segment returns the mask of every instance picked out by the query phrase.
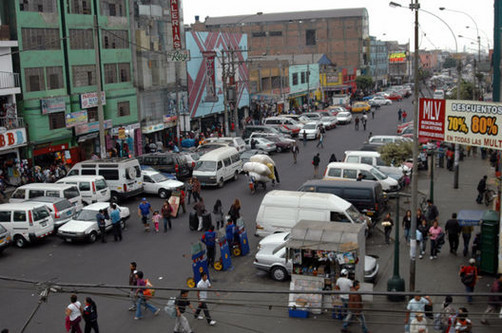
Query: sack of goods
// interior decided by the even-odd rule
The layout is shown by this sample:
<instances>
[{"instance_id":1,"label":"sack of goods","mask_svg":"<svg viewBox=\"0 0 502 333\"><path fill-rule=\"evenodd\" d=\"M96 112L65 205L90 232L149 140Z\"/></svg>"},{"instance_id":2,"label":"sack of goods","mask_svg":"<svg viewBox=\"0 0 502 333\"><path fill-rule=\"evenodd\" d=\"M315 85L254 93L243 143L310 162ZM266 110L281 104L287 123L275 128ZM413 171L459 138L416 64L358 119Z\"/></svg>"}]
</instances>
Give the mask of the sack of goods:
<instances>
[{"instance_id":1,"label":"sack of goods","mask_svg":"<svg viewBox=\"0 0 502 333\"><path fill-rule=\"evenodd\" d=\"M391 226L393 224L389 221L383 221L382 224L382 226L387 227Z\"/></svg>"},{"instance_id":2,"label":"sack of goods","mask_svg":"<svg viewBox=\"0 0 502 333\"><path fill-rule=\"evenodd\" d=\"M243 171L248 172L249 176L254 178L255 181L266 182L270 181L271 179L275 179L275 175L274 171L275 163L269 156L260 154L255 155L251 156L250 161L245 163L243 166Z\"/></svg>"},{"instance_id":3,"label":"sack of goods","mask_svg":"<svg viewBox=\"0 0 502 333\"><path fill-rule=\"evenodd\" d=\"M168 301L166 306L164 308L165 312L172 318L176 318L177 315L175 301L176 303L176 298L174 297L170 297Z\"/></svg>"}]
</instances>

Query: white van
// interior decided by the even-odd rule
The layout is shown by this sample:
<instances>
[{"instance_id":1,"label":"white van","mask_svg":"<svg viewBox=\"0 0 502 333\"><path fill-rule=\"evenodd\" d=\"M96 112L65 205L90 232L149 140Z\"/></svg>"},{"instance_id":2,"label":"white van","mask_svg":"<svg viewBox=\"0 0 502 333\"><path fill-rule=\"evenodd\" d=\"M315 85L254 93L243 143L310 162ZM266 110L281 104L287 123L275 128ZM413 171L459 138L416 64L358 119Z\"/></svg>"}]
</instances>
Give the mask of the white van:
<instances>
[{"instance_id":1,"label":"white van","mask_svg":"<svg viewBox=\"0 0 502 333\"><path fill-rule=\"evenodd\" d=\"M363 215L350 203L333 194L275 190L266 194L261 203L256 219L256 236L266 236L278 232L289 231L301 220L330 221L335 222L358 223L365 223L368 227L372 221L368 217Z\"/></svg>"},{"instance_id":2,"label":"white van","mask_svg":"<svg viewBox=\"0 0 502 333\"><path fill-rule=\"evenodd\" d=\"M403 176L403 172L409 174L411 169L406 166L402 165L400 167L390 166L385 163L381 158L379 152L373 151L345 151L345 155L344 162L349 163L361 163L371 165L391 177L399 181Z\"/></svg>"},{"instance_id":3,"label":"white van","mask_svg":"<svg viewBox=\"0 0 502 333\"><path fill-rule=\"evenodd\" d=\"M439 90L435 90L433 95L433 99L445 99L445 94L444 90L443 90L437 89Z\"/></svg>"},{"instance_id":4,"label":"white van","mask_svg":"<svg viewBox=\"0 0 502 333\"><path fill-rule=\"evenodd\" d=\"M90 175L94 176L99 175L104 177L111 193L111 200L115 202L128 198L133 197L143 192L143 177L141 171L140 165L137 159L125 158L106 158L108 159L94 160L89 160L77 163L73 167L69 172L67 176L75 176Z\"/></svg>"},{"instance_id":5,"label":"white van","mask_svg":"<svg viewBox=\"0 0 502 333\"><path fill-rule=\"evenodd\" d=\"M207 143L228 143L228 146L236 148L238 152L242 152L246 150L245 144L244 140L240 137L210 137L205 139L206 144Z\"/></svg>"},{"instance_id":6,"label":"white van","mask_svg":"<svg viewBox=\"0 0 502 333\"><path fill-rule=\"evenodd\" d=\"M81 194L76 185L49 183L31 183L18 187L12 194L9 200L10 203L18 203L26 200L44 196L49 197L65 198L75 206L77 212L81 210L83 206Z\"/></svg>"},{"instance_id":7,"label":"white van","mask_svg":"<svg viewBox=\"0 0 502 333\"><path fill-rule=\"evenodd\" d=\"M48 236L54 231L54 223L49 210L44 203L28 202L21 203L14 203L0 204L0 224L8 230L14 240L14 244L18 247L24 247L28 243Z\"/></svg>"},{"instance_id":8,"label":"white van","mask_svg":"<svg viewBox=\"0 0 502 333\"><path fill-rule=\"evenodd\" d=\"M324 175L324 179L339 179L356 181L359 174L363 174L363 181L378 181L382 186L383 191L389 192L398 191L399 189L399 184L397 180L386 175L371 165L359 163L331 162L327 166Z\"/></svg>"},{"instance_id":9,"label":"white van","mask_svg":"<svg viewBox=\"0 0 502 333\"><path fill-rule=\"evenodd\" d=\"M70 184L78 186L84 204L87 205L97 202L104 202L109 201L111 197L110 190L103 176L70 176L59 179L56 183Z\"/></svg>"},{"instance_id":10,"label":"white van","mask_svg":"<svg viewBox=\"0 0 502 333\"><path fill-rule=\"evenodd\" d=\"M193 172L193 176L198 178L199 182L204 186L212 186L216 185L219 187L223 187L225 181L231 179L237 180L239 174L242 168L242 163L238 151L232 147L223 147L211 151L201 156L196 165Z\"/></svg>"}]
</instances>

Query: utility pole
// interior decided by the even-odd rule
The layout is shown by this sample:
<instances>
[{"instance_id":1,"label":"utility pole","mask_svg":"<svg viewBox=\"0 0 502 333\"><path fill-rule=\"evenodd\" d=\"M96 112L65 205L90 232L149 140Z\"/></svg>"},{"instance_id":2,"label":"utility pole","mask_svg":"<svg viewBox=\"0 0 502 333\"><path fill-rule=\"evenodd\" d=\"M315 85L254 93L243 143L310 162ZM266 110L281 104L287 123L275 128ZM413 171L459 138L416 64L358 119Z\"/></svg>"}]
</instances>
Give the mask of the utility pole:
<instances>
[{"instance_id":1,"label":"utility pole","mask_svg":"<svg viewBox=\"0 0 502 333\"><path fill-rule=\"evenodd\" d=\"M234 131L233 135L236 136L237 128L238 128L237 113L237 109L236 86L235 73L236 75L235 69L234 48L230 49L230 88L232 92L230 99L232 102L233 109L231 109L231 120L234 126Z\"/></svg>"},{"instance_id":2,"label":"utility pole","mask_svg":"<svg viewBox=\"0 0 502 333\"><path fill-rule=\"evenodd\" d=\"M179 73L178 68L180 63L176 62L174 63L175 69L175 81L176 101L176 117L177 115L176 124L176 129L177 145L181 147L181 132L180 128L181 124L180 118L180 114L179 87Z\"/></svg>"},{"instance_id":3,"label":"utility pole","mask_svg":"<svg viewBox=\"0 0 502 333\"><path fill-rule=\"evenodd\" d=\"M97 10L94 16L94 41L95 61L96 63L95 70L97 89L97 105L99 128L100 155L100 158L106 158L106 143L105 139L104 118L104 114L102 100L102 95L101 72L101 64L99 48L100 43L99 36L99 29L97 17Z\"/></svg>"},{"instance_id":4,"label":"utility pole","mask_svg":"<svg viewBox=\"0 0 502 333\"><path fill-rule=\"evenodd\" d=\"M454 165L454 189L458 189L459 185L459 166L460 152L460 148L458 143L455 144ZM461 67L462 65L461 60L458 54L457 55L458 59L457 66L457 73L458 77L457 84L457 100L461 100L461 91L460 93L461 85Z\"/></svg>"},{"instance_id":5,"label":"utility pole","mask_svg":"<svg viewBox=\"0 0 502 333\"><path fill-rule=\"evenodd\" d=\"M228 110L227 89L227 74L226 67L225 54L225 50L221 50L222 58L222 82L223 86L224 106L224 120L225 136L229 137L229 123Z\"/></svg>"}]
</instances>

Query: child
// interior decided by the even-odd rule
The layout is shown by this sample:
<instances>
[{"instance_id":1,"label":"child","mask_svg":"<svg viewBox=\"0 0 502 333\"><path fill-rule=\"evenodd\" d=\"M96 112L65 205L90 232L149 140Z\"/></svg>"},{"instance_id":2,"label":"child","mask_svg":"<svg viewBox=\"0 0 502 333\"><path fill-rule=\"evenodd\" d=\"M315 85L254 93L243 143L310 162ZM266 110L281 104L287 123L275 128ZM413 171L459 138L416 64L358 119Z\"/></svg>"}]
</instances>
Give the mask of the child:
<instances>
[{"instance_id":1,"label":"child","mask_svg":"<svg viewBox=\"0 0 502 333\"><path fill-rule=\"evenodd\" d=\"M161 217L159 213L159 211L154 211L152 218L152 219L154 223L156 233L157 232L159 232L159 224Z\"/></svg>"}]
</instances>

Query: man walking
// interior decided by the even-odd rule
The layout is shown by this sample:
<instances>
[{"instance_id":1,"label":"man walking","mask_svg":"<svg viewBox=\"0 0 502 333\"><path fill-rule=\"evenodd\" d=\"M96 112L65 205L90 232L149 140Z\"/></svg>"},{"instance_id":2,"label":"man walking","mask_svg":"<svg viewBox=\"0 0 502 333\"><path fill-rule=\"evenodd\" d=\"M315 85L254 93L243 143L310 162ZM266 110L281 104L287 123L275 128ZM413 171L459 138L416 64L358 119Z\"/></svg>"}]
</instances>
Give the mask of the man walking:
<instances>
[{"instance_id":1,"label":"man walking","mask_svg":"<svg viewBox=\"0 0 502 333\"><path fill-rule=\"evenodd\" d=\"M478 277L478 271L476 265L476 261L474 258L470 258L468 266L461 266L459 274L460 278L461 276L461 281L464 285L467 293L473 293ZM471 304L473 303L472 295L468 295L467 298L468 303Z\"/></svg>"},{"instance_id":2,"label":"man walking","mask_svg":"<svg viewBox=\"0 0 502 333\"><path fill-rule=\"evenodd\" d=\"M307 142L307 134L305 130L303 132L303 143L304 147L306 146Z\"/></svg>"},{"instance_id":3,"label":"man walking","mask_svg":"<svg viewBox=\"0 0 502 333\"><path fill-rule=\"evenodd\" d=\"M114 237L114 241L120 241L122 240L122 236L121 219L120 212L116 204L112 204L112 210L110 214Z\"/></svg>"},{"instance_id":4,"label":"man walking","mask_svg":"<svg viewBox=\"0 0 502 333\"><path fill-rule=\"evenodd\" d=\"M314 178L317 178L318 174L318 172L320 161L320 155L318 152L314 157L312 163L314 167Z\"/></svg>"},{"instance_id":5,"label":"man walking","mask_svg":"<svg viewBox=\"0 0 502 333\"><path fill-rule=\"evenodd\" d=\"M448 237L450 248L450 253L457 254L457 252L459 244L459 236L461 232L461 228L457 219L457 213L452 213L451 219L449 219L446 223L445 227L445 231Z\"/></svg>"},{"instance_id":6,"label":"man walking","mask_svg":"<svg viewBox=\"0 0 502 333\"><path fill-rule=\"evenodd\" d=\"M463 256L466 258L469 252L469 245L471 237L472 231L473 233L474 227L472 226L465 225L461 227L461 232L463 240L463 246L464 244L463 251Z\"/></svg>"},{"instance_id":7,"label":"man walking","mask_svg":"<svg viewBox=\"0 0 502 333\"><path fill-rule=\"evenodd\" d=\"M294 164L297 164L297 156L299 152L299 149L297 145L296 141L295 141L292 146L291 151L293 155Z\"/></svg>"},{"instance_id":8,"label":"man walking","mask_svg":"<svg viewBox=\"0 0 502 333\"><path fill-rule=\"evenodd\" d=\"M207 250L208 266L210 266L214 265L215 256L215 252L216 232L214 231L214 227L212 224L209 228L209 230L204 233L201 239L201 240L206 246Z\"/></svg>"},{"instance_id":9,"label":"man walking","mask_svg":"<svg viewBox=\"0 0 502 333\"><path fill-rule=\"evenodd\" d=\"M199 200L202 200L200 196L201 190L201 185L198 179L194 175L193 179L192 188L192 192L195 203L196 202Z\"/></svg>"},{"instance_id":10,"label":"man walking","mask_svg":"<svg viewBox=\"0 0 502 333\"><path fill-rule=\"evenodd\" d=\"M401 122L402 120L402 110L403 109L399 108L398 113L398 121Z\"/></svg>"},{"instance_id":11,"label":"man walking","mask_svg":"<svg viewBox=\"0 0 502 333\"><path fill-rule=\"evenodd\" d=\"M366 127L368 118L366 114L367 113L364 113L362 119L363 130L366 131Z\"/></svg>"},{"instance_id":12,"label":"man walking","mask_svg":"<svg viewBox=\"0 0 502 333\"><path fill-rule=\"evenodd\" d=\"M341 270L340 274L341 276L337 279L335 287L335 289L340 291L343 292L349 292L350 290L353 286L353 282L348 277L348 270L344 268L344 269ZM343 311L344 317L347 310L349 301L349 294L340 294L339 296L343 304Z\"/></svg>"},{"instance_id":13,"label":"man walking","mask_svg":"<svg viewBox=\"0 0 502 333\"><path fill-rule=\"evenodd\" d=\"M200 197L199 196L199 200L193 207L197 214L198 218L198 222L199 222L197 231L201 231L203 227L203 215L206 210L205 207L203 199Z\"/></svg>"},{"instance_id":14,"label":"man walking","mask_svg":"<svg viewBox=\"0 0 502 333\"><path fill-rule=\"evenodd\" d=\"M137 288L135 294L137 298L136 306L136 310L134 320L138 320L143 318L142 316L141 307L143 306L148 309L156 316L160 313L160 309L157 308L149 303L148 303L147 299L144 294L144 288ZM146 287L146 280L143 279L144 276L142 271L136 271L136 285L139 287Z\"/></svg>"},{"instance_id":15,"label":"man walking","mask_svg":"<svg viewBox=\"0 0 502 333\"><path fill-rule=\"evenodd\" d=\"M321 131L319 135L319 140L316 146L317 149L320 145L322 149L323 148L324 148L323 144L323 140L324 136L323 132Z\"/></svg>"},{"instance_id":16,"label":"man walking","mask_svg":"<svg viewBox=\"0 0 502 333\"><path fill-rule=\"evenodd\" d=\"M201 275L201 280L197 284L197 288L202 290L198 290L197 294L198 298L198 306L196 311L194 317L202 321L203 317L200 313L203 309L204 315L209 325L214 326L216 323L216 321L211 319L210 313L209 313L206 302L207 298L207 292L203 289L207 289L211 288L211 284L207 276L207 273L203 272Z\"/></svg>"},{"instance_id":17,"label":"man walking","mask_svg":"<svg viewBox=\"0 0 502 333\"><path fill-rule=\"evenodd\" d=\"M188 290L181 290L180 294L175 303L176 311L176 318L175 325L173 331L176 332L187 332L191 333L192 331L189 324L187 319L184 315L187 306L194 311L195 310L188 299L187 300L188 294Z\"/></svg>"},{"instance_id":18,"label":"man walking","mask_svg":"<svg viewBox=\"0 0 502 333\"><path fill-rule=\"evenodd\" d=\"M344 320L341 332L348 332L347 328L350 323L353 316L360 321L361 327L363 333L367 333L368 331L367 327L366 327L364 314L362 313L363 305L362 298L360 294L350 294L348 302L348 314ZM355 292L360 289L360 284L358 280L355 280L350 290Z\"/></svg>"},{"instance_id":19,"label":"man walking","mask_svg":"<svg viewBox=\"0 0 502 333\"><path fill-rule=\"evenodd\" d=\"M402 116L402 120L404 124L406 121L407 116L407 112L405 111L403 111Z\"/></svg>"},{"instance_id":20,"label":"man walking","mask_svg":"<svg viewBox=\"0 0 502 333\"><path fill-rule=\"evenodd\" d=\"M418 290L414 297L409 301L406 309L405 328L405 332L410 332L410 324L415 318L417 313L425 313L425 305L432 305L432 302L429 296L422 297Z\"/></svg>"},{"instance_id":21,"label":"man walking","mask_svg":"<svg viewBox=\"0 0 502 333\"><path fill-rule=\"evenodd\" d=\"M481 323L484 325L490 325L487 319L490 314L498 314L499 310L502 305L502 296L496 295L490 295L488 299L488 305L482 317ZM502 274L499 273L493 283L491 287L490 292L494 294L501 293L502 291Z\"/></svg>"},{"instance_id":22,"label":"man walking","mask_svg":"<svg viewBox=\"0 0 502 333\"><path fill-rule=\"evenodd\" d=\"M102 242L105 243L106 243L105 234L106 236L106 225L104 211L103 209L100 209L97 215L96 214L97 223L101 236Z\"/></svg>"},{"instance_id":23,"label":"man walking","mask_svg":"<svg viewBox=\"0 0 502 333\"><path fill-rule=\"evenodd\" d=\"M149 213L152 212L153 214L153 210L150 203L148 202L146 198L142 198L142 201L138 207L138 216L142 218L141 219L145 229L144 229L147 233L149 230L149 223L148 221L149 217Z\"/></svg>"},{"instance_id":24,"label":"man walking","mask_svg":"<svg viewBox=\"0 0 502 333\"><path fill-rule=\"evenodd\" d=\"M359 124L360 120L359 116L356 116L355 121L354 119L355 126L355 130L358 131L359 129Z\"/></svg>"},{"instance_id":25,"label":"man walking","mask_svg":"<svg viewBox=\"0 0 502 333\"><path fill-rule=\"evenodd\" d=\"M437 206L435 205L434 204L432 200L428 199L427 202L428 208L427 206L426 216L427 222L430 224L432 224L435 219L438 218L439 214L439 212Z\"/></svg>"},{"instance_id":26,"label":"man walking","mask_svg":"<svg viewBox=\"0 0 502 333\"><path fill-rule=\"evenodd\" d=\"M477 187L478 195L476 201L479 204L481 204L483 200L483 195L486 190L487 185L486 184L487 178L486 174L479 182Z\"/></svg>"},{"instance_id":27,"label":"man walking","mask_svg":"<svg viewBox=\"0 0 502 333\"><path fill-rule=\"evenodd\" d=\"M136 277L137 263L135 262L131 262L130 264L129 283L130 286L136 286L137 281ZM136 309L136 304L135 289L131 288L130 293L130 297L132 304L132 305L129 309L129 311L135 311Z\"/></svg>"}]
</instances>

